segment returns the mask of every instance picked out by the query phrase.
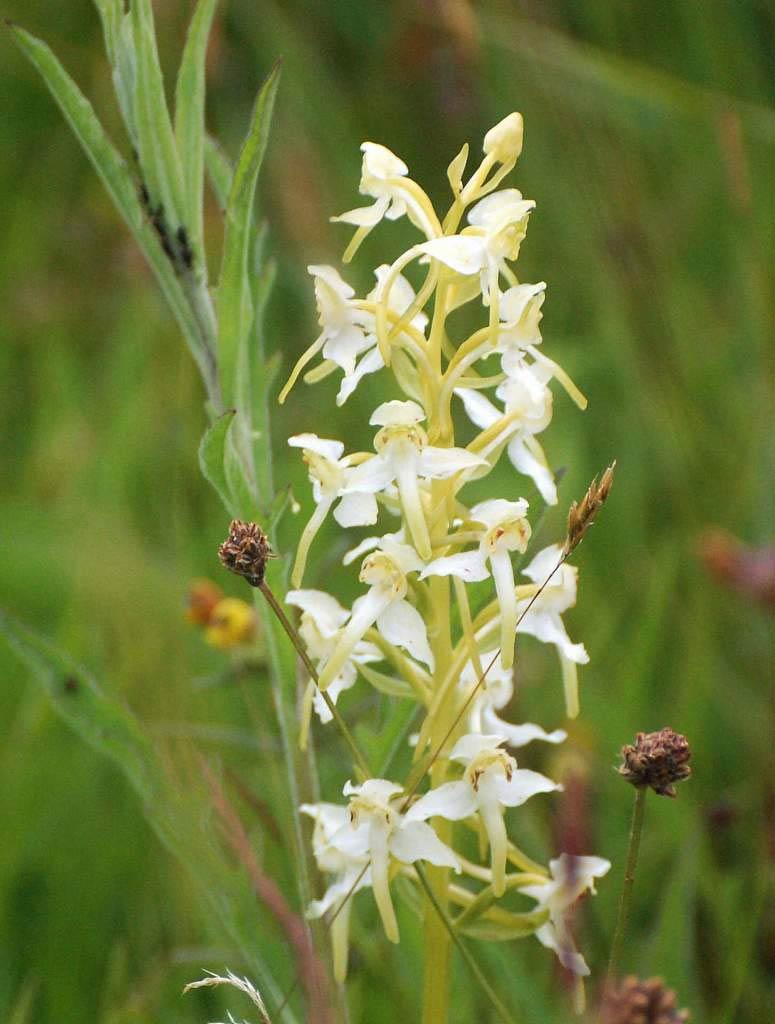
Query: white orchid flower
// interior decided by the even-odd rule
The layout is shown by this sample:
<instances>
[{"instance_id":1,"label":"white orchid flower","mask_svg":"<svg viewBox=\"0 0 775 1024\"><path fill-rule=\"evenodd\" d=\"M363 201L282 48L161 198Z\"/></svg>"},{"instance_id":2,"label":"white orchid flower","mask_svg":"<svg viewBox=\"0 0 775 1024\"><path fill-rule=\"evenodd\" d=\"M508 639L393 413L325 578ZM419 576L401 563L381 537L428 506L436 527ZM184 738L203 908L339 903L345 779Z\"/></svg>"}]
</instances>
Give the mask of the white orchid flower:
<instances>
[{"instance_id":1,"label":"white orchid flower","mask_svg":"<svg viewBox=\"0 0 775 1024\"><path fill-rule=\"evenodd\" d=\"M487 835L490 847L493 891L497 897L505 892L505 876L508 841L503 815L505 807L519 807L535 794L562 790L561 786L537 772L517 768L517 761L499 746L506 740L502 735L471 734L463 736L455 745L448 756L466 767L463 779L447 783L429 791L412 806L407 815L408 820L425 820L437 815L453 821L469 817L478 812Z\"/></svg>"},{"instance_id":2,"label":"white orchid flower","mask_svg":"<svg viewBox=\"0 0 775 1024\"><path fill-rule=\"evenodd\" d=\"M492 305L496 313L494 320L497 325L500 292L498 287L500 275L507 271L507 262L516 260L527 229L527 220L535 205L534 201L524 199L518 189L505 189L488 195L473 206L468 214L469 226L460 233L430 240L416 247L416 251L430 256L463 276L479 275L481 292L485 305Z\"/></svg>"},{"instance_id":3,"label":"white orchid flower","mask_svg":"<svg viewBox=\"0 0 775 1024\"><path fill-rule=\"evenodd\" d=\"M432 828L424 822L401 815L396 798L402 791L402 786L383 779L371 779L356 787L348 781L344 786L343 795L352 797L349 806L349 821L330 837L330 845L350 859L364 859L370 865L372 889L387 937L391 942L399 942L398 926L389 890L389 874L391 857L406 864L421 860L460 871L460 864L453 850L440 841Z\"/></svg>"},{"instance_id":4,"label":"white orchid flower","mask_svg":"<svg viewBox=\"0 0 775 1024\"><path fill-rule=\"evenodd\" d=\"M334 597L319 589L290 590L285 597L285 603L299 608L302 613L298 629L310 657L317 667L329 658L336 645L339 632L350 616L350 612L339 604ZM374 644L360 640L352 650L350 657L327 690L331 700L335 705L340 693L352 687L357 680L357 664L366 664L382 660L382 654ZM331 720L332 714L317 687L313 683L312 703L321 722L326 723Z\"/></svg>"},{"instance_id":5,"label":"white orchid flower","mask_svg":"<svg viewBox=\"0 0 775 1024\"><path fill-rule=\"evenodd\" d=\"M567 739L567 733L560 728L549 733L534 723L511 724L498 716L497 711L505 707L512 699L514 690L513 677L513 668L505 668L499 654L490 668L492 657L489 653L481 657L482 670L486 672L484 682L479 686L479 675L472 662L467 662L461 673L459 684L461 690L467 694L476 686L476 692L468 712L468 728L471 733L496 734L503 736L508 746L518 748L537 740L557 744Z\"/></svg>"},{"instance_id":6,"label":"white orchid flower","mask_svg":"<svg viewBox=\"0 0 775 1024\"><path fill-rule=\"evenodd\" d=\"M389 643L405 648L413 658L422 662L433 671L434 659L429 645L425 624L419 612L405 599L408 587L406 574L420 571L424 566L415 549L390 534L376 541L376 549L363 560L359 576L360 581L370 586L369 591L354 602L351 617L338 636L335 647L320 671L319 690L326 690L338 675L367 630L374 624ZM362 550L375 545L372 537L360 546Z\"/></svg>"},{"instance_id":7,"label":"white orchid flower","mask_svg":"<svg viewBox=\"0 0 775 1024\"><path fill-rule=\"evenodd\" d=\"M331 927L334 974L336 981L343 984L347 972L349 923L353 894L371 885L371 872L367 857L346 854L331 844L332 837L349 824L350 816L347 807L329 803L301 804L300 811L313 819L315 823L313 835L313 852L319 871L335 877L322 898L311 902L306 910L307 918L316 919L321 917L331 909L335 915Z\"/></svg>"},{"instance_id":8,"label":"white orchid flower","mask_svg":"<svg viewBox=\"0 0 775 1024\"><path fill-rule=\"evenodd\" d=\"M525 599L518 604L518 614L525 613L517 629L518 633L531 635L543 642L553 644L557 649L562 669L566 703L566 711L569 717L577 717L579 710L577 672L577 665L589 663L589 656L583 643L572 643L560 615L576 604L578 569L565 562L553 571L562 557L562 548L558 545L551 545L538 553L522 573L538 585L542 584L552 574L547 584L528 609L529 600Z\"/></svg>"},{"instance_id":9,"label":"white orchid flower","mask_svg":"<svg viewBox=\"0 0 775 1024\"><path fill-rule=\"evenodd\" d=\"M280 393L279 400L282 404L304 368L321 350L324 358L337 364L347 373L353 373L357 356L371 346L368 329L373 319L361 310L353 299L355 293L353 288L345 282L334 268L326 265L310 265L307 269L313 277L321 334L297 361L287 382Z\"/></svg>"},{"instance_id":10,"label":"white orchid flower","mask_svg":"<svg viewBox=\"0 0 775 1024\"><path fill-rule=\"evenodd\" d=\"M364 377L381 369L385 365L377 341L374 315L369 314L369 347L365 349L358 363L351 369L346 369L336 400L340 407L350 396ZM397 274L386 300L388 310L399 318L406 312L415 300L416 296L413 287L402 274ZM367 298L369 302L377 302L380 289L390 271L388 264L383 264L376 268L375 273L377 284ZM409 328L417 334L423 335L428 322L427 316L420 311L409 322ZM400 331L394 343L400 345L406 334Z\"/></svg>"},{"instance_id":11,"label":"white orchid flower","mask_svg":"<svg viewBox=\"0 0 775 1024\"><path fill-rule=\"evenodd\" d=\"M310 546L333 505L339 502L334 512L334 518L343 527L373 525L377 521L378 509L374 491L378 489L365 480L353 487L353 470L349 464L349 455L343 458L344 446L340 441L321 438L312 432L291 436L287 441L291 447L301 448L313 489L313 496L316 506L300 538L291 580L296 588L301 582Z\"/></svg>"},{"instance_id":12,"label":"white orchid flower","mask_svg":"<svg viewBox=\"0 0 775 1024\"><path fill-rule=\"evenodd\" d=\"M429 445L427 435L420 424L425 418L423 410L416 402L394 400L381 404L371 416L370 424L382 427L373 440L377 456L357 466L350 477L348 486L354 491L381 491L395 481L406 521L415 547L422 557L428 559L432 553L423 504L420 479L443 479L487 464L481 457L456 447L444 448Z\"/></svg>"},{"instance_id":13,"label":"white orchid flower","mask_svg":"<svg viewBox=\"0 0 775 1024\"><path fill-rule=\"evenodd\" d=\"M507 669L512 666L515 631L517 620L517 605L511 551L525 552L531 533L530 525L525 517L528 507L527 501L522 498L516 501L493 499L475 505L470 511L470 520L482 524L478 549L439 558L426 565L420 577L456 575L466 582L482 581L492 574L500 607L502 665Z\"/></svg>"},{"instance_id":14,"label":"white orchid flower","mask_svg":"<svg viewBox=\"0 0 775 1024\"><path fill-rule=\"evenodd\" d=\"M503 420L503 429L494 434L486 448L481 448L481 455L488 456L497 451L506 443L509 460L518 471L533 480L544 501L550 505L556 504L558 499L553 473L547 464L543 450L533 435L536 428L541 429L542 419L528 417L522 422L518 416L509 417L506 409L501 411L477 389L457 388L454 393L462 400L469 419L483 430L488 430ZM549 417L552 412L549 404Z\"/></svg>"},{"instance_id":15,"label":"white orchid flower","mask_svg":"<svg viewBox=\"0 0 775 1024\"><path fill-rule=\"evenodd\" d=\"M374 198L375 202L371 206L353 209L330 219L334 222L341 222L354 225L357 230L343 257L344 262L349 262L366 236L382 219L395 220L406 214L412 223L429 238L441 233L441 229L429 199L419 186L408 177L408 166L385 146L367 141L360 146L363 153L361 178L359 188L361 194Z\"/></svg>"},{"instance_id":16,"label":"white orchid flower","mask_svg":"<svg viewBox=\"0 0 775 1024\"><path fill-rule=\"evenodd\" d=\"M550 920L535 932L536 936L543 945L553 950L565 968L580 976L585 976L591 973L583 957L576 949L567 922L567 912L582 894L588 890L595 894L595 880L604 876L612 866L608 860L594 856L573 856L565 853L549 862L552 878L543 883L520 888L521 893L537 900L540 908L549 908Z\"/></svg>"}]
</instances>

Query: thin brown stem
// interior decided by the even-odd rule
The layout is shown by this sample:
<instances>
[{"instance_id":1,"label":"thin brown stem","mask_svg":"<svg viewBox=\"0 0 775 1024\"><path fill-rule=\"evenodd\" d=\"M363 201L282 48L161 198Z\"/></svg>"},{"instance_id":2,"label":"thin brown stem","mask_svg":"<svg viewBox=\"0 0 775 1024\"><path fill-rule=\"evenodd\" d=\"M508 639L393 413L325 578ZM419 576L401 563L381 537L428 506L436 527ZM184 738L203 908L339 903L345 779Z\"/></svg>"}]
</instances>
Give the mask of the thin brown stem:
<instances>
[{"instance_id":1,"label":"thin brown stem","mask_svg":"<svg viewBox=\"0 0 775 1024\"><path fill-rule=\"evenodd\" d=\"M258 587L286 633L301 659L311 678L317 686L319 682L319 676L316 668L311 660L297 631L291 622L266 581L262 580ZM332 700L326 691L319 691L332 715L334 721L336 725L350 749L356 765L364 780L372 777L372 773L367 761L359 749L355 740L349 728Z\"/></svg>"}]
</instances>

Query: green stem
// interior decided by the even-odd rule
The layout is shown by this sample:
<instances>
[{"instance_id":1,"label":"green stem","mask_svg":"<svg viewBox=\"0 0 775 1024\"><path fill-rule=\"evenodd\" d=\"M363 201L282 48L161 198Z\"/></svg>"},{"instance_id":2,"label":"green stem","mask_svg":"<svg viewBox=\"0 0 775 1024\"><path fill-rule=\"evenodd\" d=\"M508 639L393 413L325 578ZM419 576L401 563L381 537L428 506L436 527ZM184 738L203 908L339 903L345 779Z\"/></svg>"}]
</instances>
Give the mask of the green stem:
<instances>
[{"instance_id":1,"label":"green stem","mask_svg":"<svg viewBox=\"0 0 775 1024\"><path fill-rule=\"evenodd\" d=\"M422 865L418 861L414 866L427 897L436 912L441 928L448 933L450 939L457 947L466 963L501 1020L506 1024L514 1024L514 1019L490 985L476 961L465 945L439 902ZM424 1007L423 1023L427 1020L428 1024L437 1024L445 1018L436 1018L426 1015ZM447 995L445 991L445 1006Z\"/></svg>"},{"instance_id":2,"label":"green stem","mask_svg":"<svg viewBox=\"0 0 775 1024\"><path fill-rule=\"evenodd\" d=\"M623 884L606 977L606 987L613 985L617 973L630 913L633 888L643 824L647 787L637 787L631 822L628 849Z\"/></svg>"},{"instance_id":3,"label":"green stem","mask_svg":"<svg viewBox=\"0 0 775 1024\"><path fill-rule=\"evenodd\" d=\"M298 632L290 621L267 583L264 579L258 587L299 655L313 681L317 685L319 681L317 670L308 655ZM326 691L322 691L323 698L339 730L350 749L354 759L355 765L365 780L371 778L372 774L368 763L358 747L356 741L337 708Z\"/></svg>"}]
</instances>

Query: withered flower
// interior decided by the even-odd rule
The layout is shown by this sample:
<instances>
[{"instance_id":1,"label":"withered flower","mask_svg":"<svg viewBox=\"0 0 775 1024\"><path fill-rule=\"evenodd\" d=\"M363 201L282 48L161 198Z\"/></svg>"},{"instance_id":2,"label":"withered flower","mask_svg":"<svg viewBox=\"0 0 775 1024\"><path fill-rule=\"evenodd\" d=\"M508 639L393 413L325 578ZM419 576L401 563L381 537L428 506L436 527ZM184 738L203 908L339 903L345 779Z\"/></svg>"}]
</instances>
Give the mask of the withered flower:
<instances>
[{"instance_id":1,"label":"withered flower","mask_svg":"<svg viewBox=\"0 0 775 1024\"><path fill-rule=\"evenodd\" d=\"M653 733L637 733L635 744L623 746L621 753L623 763L618 770L621 776L637 787L650 787L659 795L673 797L677 795L673 784L684 780L691 775L691 769L688 763L691 757L691 751L686 737L667 727Z\"/></svg>"},{"instance_id":2,"label":"withered flower","mask_svg":"<svg viewBox=\"0 0 775 1024\"><path fill-rule=\"evenodd\" d=\"M230 571L245 578L252 587L261 587L264 579L267 558L274 556L267 538L258 524L235 519L231 522L228 537L220 546L218 552L220 560L224 567Z\"/></svg>"},{"instance_id":3,"label":"withered flower","mask_svg":"<svg viewBox=\"0 0 775 1024\"><path fill-rule=\"evenodd\" d=\"M686 1024L690 1019L689 1011L676 1009L677 997L674 991L666 987L660 978L641 980L634 976L628 976L617 986L606 990L603 1000L601 1024Z\"/></svg>"}]
</instances>

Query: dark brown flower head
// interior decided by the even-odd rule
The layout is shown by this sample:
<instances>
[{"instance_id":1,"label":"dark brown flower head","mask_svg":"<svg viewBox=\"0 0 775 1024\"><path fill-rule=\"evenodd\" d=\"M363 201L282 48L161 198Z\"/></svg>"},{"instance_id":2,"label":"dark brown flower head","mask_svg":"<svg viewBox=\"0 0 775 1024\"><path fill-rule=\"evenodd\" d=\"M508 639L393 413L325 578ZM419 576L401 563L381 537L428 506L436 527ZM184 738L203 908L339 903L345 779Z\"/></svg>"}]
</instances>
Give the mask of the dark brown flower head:
<instances>
[{"instance_id":1,"label":"dark brown flower head","mask_svg":"<svg viewBox=\"0 0 775 1024\"><path fill-rule=\"evenodd\" d=\"M260 587L264 580L266 561L273 555L266 535L256 523L236 519L231 522L228 538L220 545L218 553L221 562L226 569L245 578L251 586Z\"/></svg>"},{"instance_id":2,"label":"dark brown flower head","mask_svg":"<svg viewBox=\"0 0 775 1024\"><path fill-rule=\"evenodd\" d=\"M691 757L691 751L686 737L667 727L655 733L637 733L635 744L623 746L621 753L623 763L618 770L622 777L637 787L650 787L658 794L675 798L676 792L673 784L688 778L692 774L688 762Z\"/></svg>"},{"instance_id":3,"label":"dark brown flower head","mask_svg":"<svg viewBox=\"0 0 775 1024\"><path fill-rule=\"evenodd\" d=\"M691 1019L688 1010L680 1010L676 1008L677 998L675 992L667 988L659 977L642 981L634 976L628 976L616 987L607 989L603 999L601 1024L684 1024Z\"/></svg>"},{"instance_id":4,"label":"dark brown flower head","mask_svg":"<svg viewBox=\"0 0 775 1024\"><path fill-rule=\"evenodd\" d=\"M599 510L608 498L612 485L616 462L614 461L604 472L598 484L597 477L592 482L580 503L574 501L570 508L568 516L566 541L564 547L564 555L568 555L578 546L593 522Z\"/></svg>"}]
</instances>

